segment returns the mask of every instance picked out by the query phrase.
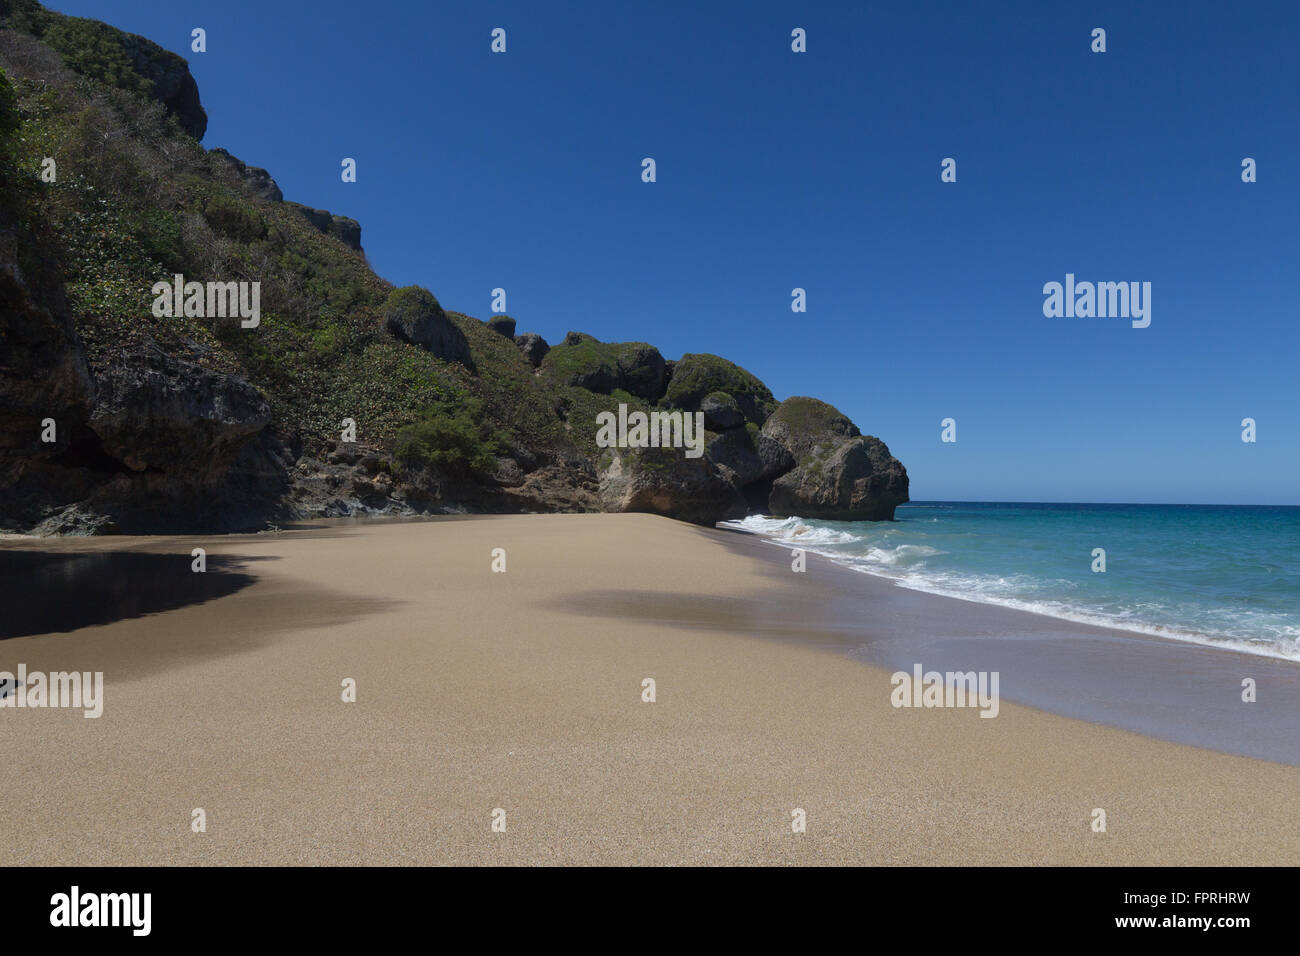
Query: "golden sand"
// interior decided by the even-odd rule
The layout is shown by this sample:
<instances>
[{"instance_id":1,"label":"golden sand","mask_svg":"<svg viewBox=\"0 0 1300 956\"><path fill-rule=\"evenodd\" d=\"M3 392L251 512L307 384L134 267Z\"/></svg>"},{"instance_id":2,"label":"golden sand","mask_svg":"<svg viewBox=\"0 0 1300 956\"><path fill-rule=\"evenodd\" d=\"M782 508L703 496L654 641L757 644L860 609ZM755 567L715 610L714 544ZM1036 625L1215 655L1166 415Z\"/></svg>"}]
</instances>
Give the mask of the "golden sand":
<instances>
[{"instance_id":1,"label":"golden sand","mask_svg":"<svg viewBox=\"0 0 1300 956\"><path fill-rule=\"evenodd\" d=\"M96 721L69 710L0 710L5 799L0 802L0 840L10 864L1293 864L1300 860L1300 769L1172 744L1003 702L997 719L981 719L975 710L893 709L888 672L834 653L805 599L822 563L784 583L735 548L732 535L644 515L555 515L373 524L247 536L5 542L5 547L169 551L188 564L191 547L242 559L255 584L207 603L74 631L0 641L0 669L104 671L104 715ZM761 621L799 616L810 643L764 637ZM491 572L493 548L506 549L507 572ZM1089 828L1094 807L1106 810L1106 833ZM806 812L807 832L791 832L794 809ZM340 700L347 677L356 680L357 702ZM643 679L656 681L656 702L642 702ZM195 807L206 813L206 833L190 829ZM505 810L505 833L491 829L496 808Z\"/></svg>"}]
</instances>

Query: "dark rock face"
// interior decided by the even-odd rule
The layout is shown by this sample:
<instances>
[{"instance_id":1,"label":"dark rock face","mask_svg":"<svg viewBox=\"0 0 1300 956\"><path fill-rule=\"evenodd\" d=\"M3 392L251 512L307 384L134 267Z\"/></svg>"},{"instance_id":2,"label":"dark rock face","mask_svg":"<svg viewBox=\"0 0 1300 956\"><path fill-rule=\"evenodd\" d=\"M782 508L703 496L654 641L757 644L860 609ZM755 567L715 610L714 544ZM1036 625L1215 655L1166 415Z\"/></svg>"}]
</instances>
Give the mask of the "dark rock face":
<instances>
[{"instance_id":1,"label":"dark rock face","mask_svg":"<svg viewBox=\"0 0 1300 956\"><path fill-rule=\"evenodd\" d=\"M779 441L766 434L760 432L755 443L756 450L763 465L763 477L773 478L793 469L797 463L792 453Z\"/></svg>"},{"instance_id":2,"label":"dark rock face","mask_svg":"<svg viewBox=\"0 0 1300 956\"><path fill-rule=\"evenodd\" d=\"M883 445L825 403L801 397L778 404L763 382L733 362L701 352L671 362L645 342L610 343L573 331L554 349L537 334L516 335L515 319L497 315L485 323L446 314L430 291L414 285L385 294L362 260L290 223L292 248L280 248L287 287L344 268L357 273L350 315L313 315L317 304L291 299L290 324L325 333L302 345L272 337L270 349L293 349L293 377L275 374L222 340L165 327L107 322L88 305L86 315L73 315L60 266L72 251L41 209L48 196L6 175L6 136L19 127L9 83L0 83L0 529L49 534L255 530L274 520L342 515L544 511L643 511L707 525L753 511L846 519L887 519L908 496L908 474ZM333 354L333 343L377 347L385 358L423 367L483 411L484 435L475 437L460 424L438 441L493 443L474 472L432 463L410 468L392 463L391 433L414 408L380 394L391 382L373 370L363 384L389 422L366 437L390 447L325 440L314 417L321 394L298 395L298 388L339 381L331 363L367 356ZM0 23L23 22L24 41L66 88L83 82L157 98L195 139L204 135L206 118L184 59L110 27L44 11L32 0L0 0ZM351 219L291 202L292 214L263 207L252 216L235 191L260 202L283 203L283 194L269 173L215 148L208 163L161 166L154 184L185 196L217 235L234 245L235 258L281 239L285 216L301 216L316 230L361 253L361 226ZM584 429L595 409L609 410L623 401L660 412L671 409L703 419L704 455L690 459L682 448L597 449ZM415 348L466 367L474 376L415 355ZM408 345L377 341L375 313L387 332ZM41 442L44 420L54 419L57 441ZM244 368L267 392L227 370ZM0 32L0 49L13 48L9 29ZM520 356L502 346L496 335L516 342ZM125 201L105 179L103 194Z\"/></svg>"},{"instance_id":3,"label":"dark rock face","mask_svg":"<svg viewBox=\"0 0 1300 956\"><path fill-rule=\"evenodd\" d=\"M525 333L515 337L514 341L530 364L535 368L540 366L550 347L543 337L535 333Z\"/></svg>"},{"instance_id":4,"label":"dark rock face","mask_svg":"<svg viewBox=\"0 0 1300 956\"><path fill-rule=\"evenodd\" d=\"M249 383L167 354L150 341L139 349L116 354L111 364L97 370L98 398L87 422L105 453L137 472L149 469L170 470L186 466L204 471L206 459L262 431L271 423L271 407Z\"/></svg>"},{"instance_id":5,"label":"dark rock face","mask_svg":"<svg viewBox=\"0 0 1300 956\"><path fill-rule=\"evenodd\" d=\"M208 122L207 115L201 105L197 84L189 70L187 61L176 54L166 50L146 38L131 34L122 34L122 49L131 58L136 72L153 82L153 97L164 105L170 114L175 116L183 129L197 140L202 140Z\"/></svg>"},{"instance_id":6,"label":"dark rock face","mask_svg":"<svg viewBox=\"0 0 1300 956\"><path fill-rule=\"evenodd\" d=\"M112 355L108 362L92 367L96 393L91 409L72 410L58 423L61 440L53 457L27 455L0 465L0 513L4 527L42 534L207 530L212 531L254 530L278 513L287 484L288 453L280 440L269 432L270 406L245 380L217 372L168 353L147 339Z\"/></svg>"},{"instance_id":7,"label":"dark rock face","mask_svg":"<svg viewBox=\"0 0 1300 956\"><path fill-rule=\"evenodd\" d=\"M473 364L468 343L463 332L448 318L435 297L429 291L418 286L409 286L393 290L381 311L385 325L393 335L422 348L447 361L459 362L472 370Z\"/></svg>"},{"instance_id":8,"label":"dark rock face","mask_svg":"<svg viewBox=\"0 0 1300 956\"><path fill-rule=\"evenodd\" d=\"M516 323L515 319L505 315L496 315L488 320L487 324L490 329L508 339L514 341Z\"/></svg>"},{"instance_id":9,"label":"dark rock face","mask_svg":"<svg viewBox=\"0 0 1300 956\"><path fill-rule=\"evenodd\" d=\"M361 226L356 220L349 217L339 216L332 216L329 233L339 239L345 245L357 252L364 252L361 243Z\"/></svg>"},{"instance_id":10,"label":"dark rock face","mask_svg":"<svg viewBox=\"0 0 1300 956\"><path fill-rule=\"evenodd\" d=\"M288 202L287 205L299 211L321 233L333 236L357 252L363 252L361 244L361 226L356 220L346 217L336 216L325 210L316 209L294 202Z\"/></svg>"},{"instance_id":11,"label":"dark rock face","mask_svg":"<svg viewBox=\"0 0 1300 956\"><path fill-rule=\"evenodd\" d=\"M706 444L706 455L711 462L728 470L728 479L740 489L764 477L766 468L754 445L753 439L747 430L742 428L733 428L716 435Z\"/></svg>"},{"instance_id":12,"label":"dark rock face","mask_svg":"<svg viewBox=\"0 0 1300 956\"><path fill-rule=\"evenodd\" d=\"M222 148L214 148L208 152L228 169L243 185L250 195L269 202L283 202L282 191L267 170L249 166ZM334 237L353 250L364 253L361 243L361 226L356 220L349 217L335 215L325 210L316 209L291 201L289 206L297 210L320 232Z\"/></svg>"},{"instance_id":13,"label":"dark rock face","mask_svg":"<svg viewBox=\"0 0 1300 956\"><path fill-rule=\"evenodd\" d=\"M254 197L272 202L280 202L284 199L282 192L267 170L248 166L222 148L214 148L208 152L226 166L245 186Z\"/></svg>"},{"instance_id":14,"label":"dark rock face","mask_svg":"<svg viewBox=\"0 0 1300 956\"><path fill-rule=\"evenodd\" d=\"M734 398L727 394L719 392L706 396L700 404L700 410L704 415L705 427L712 431L721 431L737 428L745 423L745 418Z\"/></svg>"},{"instance_id":15,"label":"dark rock face","mask_svg":"<svg viewBox=\"0 0 1300 956\"><path fill-rule=\"evenodd\" d=\"M35 237L12 221L7 211L0 210L0 463L9 455L52 456L66 448L71 424L83 418L94 400L94 383L67 304L62 277ZM42 420L54 418L57 443L41 442Z\"/></svg>"},{"instance_id":16,"label":"dark rock face","mask_svg":"<svg viewBox=\"0 0 1300 956\"><path fill-rule=\"evenodd\" d=\"M667 383L666 363L657 348L641 343L628 343L621 348L616 361L617 365L619 386L635 396L654 402L663 396Z\"/></svg>"},{"instance_id":17,"label":"dark rock face","mask_svg":"<svg viewBox=\"0 0 1300 956\"><path fill-rule=\"evenodd\" d=\"M710 525L719 520L742 517L747 511L746 503L735 485L705 458L687 459L679 449L648 448L644 449L610 449L599 470L599 498L604 510L616 512L649 512L701 524Z\"/></svg>"},{"instance_id":18,"label":"dark rock face","mask_svg":"<svg viewBox=\"0 0 1300 956\"><path fill-rule=\"evenodd\" d=\"M892 457L884 443L871 436L861 436L856 426L834 408L815 399L799 397L787 399L767 421L762 434L786 449L796 461L796 467L774 479L769 496L769 511L773 514L837 520L893 520L895 507L908 501L908 476L902 464Z\"/></svg>"}]
</instances>

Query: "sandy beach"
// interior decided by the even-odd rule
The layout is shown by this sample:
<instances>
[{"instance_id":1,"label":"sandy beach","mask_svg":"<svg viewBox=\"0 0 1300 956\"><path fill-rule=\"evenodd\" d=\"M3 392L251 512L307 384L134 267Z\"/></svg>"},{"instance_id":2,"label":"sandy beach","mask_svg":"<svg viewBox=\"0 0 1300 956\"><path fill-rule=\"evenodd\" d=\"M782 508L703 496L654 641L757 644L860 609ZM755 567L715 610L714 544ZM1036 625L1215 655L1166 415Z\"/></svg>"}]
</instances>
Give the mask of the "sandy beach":
<instances>
[{"instance_id":1,"label":"sandy beach","mask_svg":"<svg viewBox=\"0 0 1300 956\"><path fill-rule=\"evenodd\" d=\"M1004 701L995 720L970 709L896 709L890 705L890 668L846 654L873 622L820 611L831 574L851 574L811 555L806 575L791 574L781 551L756 539L643 514L502 516L341 525L246 536L4 540L0 551L172 554L178 575L190 575L191 548L207 548L210 576L235 575L205 600L96 625L0 640L0 669L103 671L103 717L52 709L0 710L6 798L0 806L0 836L10 864L1022 864L1275 865L1300 863L1300 767L1180 744ZM206 811L206 833L191 832L193 809ZM506 573L491 571L495 548L506 550ZM1106 832L1089 828L1095 807L1106 812ZM806 833L790 829L795 808L806 811ZM642 702L644 678L655 680L656 702ZM356 703L340 700L348 677L356 681ZM506 832L492 832L495 808L505 810Z\"/></svg>"}]
</instances>

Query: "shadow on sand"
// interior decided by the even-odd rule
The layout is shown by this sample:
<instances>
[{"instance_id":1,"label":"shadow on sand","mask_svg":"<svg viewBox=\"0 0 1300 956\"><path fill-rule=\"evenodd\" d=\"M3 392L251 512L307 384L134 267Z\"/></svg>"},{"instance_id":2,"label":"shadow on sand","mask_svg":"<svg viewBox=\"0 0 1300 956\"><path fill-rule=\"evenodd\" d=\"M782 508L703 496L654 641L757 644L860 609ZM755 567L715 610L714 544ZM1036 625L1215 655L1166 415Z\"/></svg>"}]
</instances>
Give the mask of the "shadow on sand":
<instances>
[{"instance_id":1,"label":"shadow on sand","mask_svg":"<svg viewBox=\"0 0 1300 956\"><path fill-rule=\"evenodd\" d=\"M142 616L225 597L252 584L257 578L241 569L249 559L208 554L205 573L193 572L190 554L162 554L139 552L92 552L58 553L30 550L2 550L0 556L0 639L73 630Z\"/></svg>"}]
</instances>

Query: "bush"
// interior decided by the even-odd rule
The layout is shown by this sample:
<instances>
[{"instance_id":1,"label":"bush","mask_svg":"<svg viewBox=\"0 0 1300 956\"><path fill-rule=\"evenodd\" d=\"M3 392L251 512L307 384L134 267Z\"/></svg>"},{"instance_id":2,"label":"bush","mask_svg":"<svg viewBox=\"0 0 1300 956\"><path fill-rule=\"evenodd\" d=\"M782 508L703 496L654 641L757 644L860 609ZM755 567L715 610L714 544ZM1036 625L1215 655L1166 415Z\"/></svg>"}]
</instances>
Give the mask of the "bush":
<instances>
[{"instance_id":1,"label":"bush","mask_svg":"<svg viewBox=\"0 0 1300 956\"><path fill-rule=\"evenodd\" d=\"M73 17L59 17L48 25L41 35L42 41L61 54L70 68L87 77L98 80L116 88L147 97L153 95L154 83L136 71L134 63L123 48L122 32L97 21Z\"/></svg>"},{"instance_id":2,"label":"bush","mask_svg":"<svg viewBox=\"0 0 1300 956\"><path fill-rule=\"evenodd\" d=\"M401 324L410 324L427 315L444 315L441 305L432 293L420 286L407 286L395 289L390 293L381 310L387 320Z\"/></svg>"},{"instance_id":3,"label":"bush","mask_svg":"<svg viewBox=\"0 0 1300 956\"><path fill-rule=\"evenodd\" d=\"M495 455L501 444L501 436L484 418L482 406L472 400L452 410L444 408L427 409L416 422L399 430L394 441L393 456L396 461L411 468L436 466L452 472L490 472L495 466Z\"/></svg>"}]
</instances>

